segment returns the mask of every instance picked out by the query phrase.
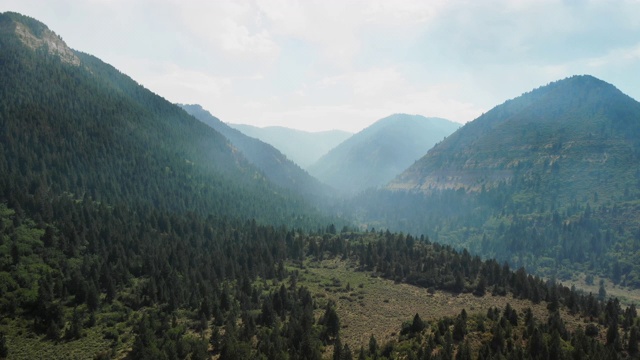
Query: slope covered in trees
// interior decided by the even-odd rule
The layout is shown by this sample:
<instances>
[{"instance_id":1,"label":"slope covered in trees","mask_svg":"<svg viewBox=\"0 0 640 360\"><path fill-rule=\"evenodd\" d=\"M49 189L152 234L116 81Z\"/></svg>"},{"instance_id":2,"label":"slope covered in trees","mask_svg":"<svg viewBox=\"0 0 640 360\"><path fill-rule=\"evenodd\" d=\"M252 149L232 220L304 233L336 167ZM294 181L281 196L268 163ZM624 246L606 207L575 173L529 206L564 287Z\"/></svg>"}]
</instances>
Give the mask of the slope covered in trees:
<instances>
[{"instance_id":1,"label":"slope covered in trees","mask_svg":"<svg viewBox=\"0 0 640 360\"><path fill-rule=\"evenodd\" d=\"M280 195L221 135L95 58L62 47L58 38L39 22L16 14L0 14L0 119L2 127L0 161L0 357L14 358L243 359L398 358L504 357L539 358L545 354L559 358L635 356L638 348L637 315L633 306L623 311L616 300L605 301L527 274L523 268L513 273L510 267L432 242L427 238L387 232L351 232L346 226L339 233L334 225L317 226L319 220L296 197ZM305 265L326 258L341 258L359 271L392 280L454 294L475 293L478 297L509 296L548 304L549 321L508 310L493 310L475 320L476 330L465 329L463 311L458 319L423 320L417 315L408 326L396 323L401 337L398 343L379 343L372 336L368 344L343 344L340 337L343 327L334 302L324 300L298 281ZM560 310L584 316L585 334L564 328ZM479 342L462 342L471 331ZM57 51L46 45L54 41ZM290 226L264 224L270 221Z\"/></svg>"},{"instance_id":2,"label":"slope covered in trees","mask_svg":"<svg viewBox=\"0 0 640 360\"><path fill-rule=\"evenodd\" d=\"M230 127L237 129L248 136L253 137L272 145L305 170L321 157L354 134L339 130L334 130L315 132L309 132L277 126L258 127L245 124L236 124L228 123Z\"/></svg>"},{"instance_id":3,"label":"slope covered in trees","mask_svg":"<svg viewBox=\"0 0 640 360\"><path fill-rule=\"evenodd\" d=\"M247 159L264 173L267 178L275 184L284 188L293 190L311 201L317 203L332 195L329 187L322 184L272 146L257 139L248 136L222 122L198 105L179 105L187 112L225 136Z\"/></svg>"},{"instance_id":4,"label":"slope covered in trees","mask_svg":"<svg viewBox=\"0 0 640 360\"><path fill-rule=\"evenodd\" d=\"M347 194L354 194L372 187L383 186L421 157L434 145L457 129L460 125L444 119L434 118L427 118L418 115L396 114L380 120L346 140L321 158L308 169L311 174L320 180Z\"/></svg>"},{"instance_id":5,"label":"slope covered in trees","mask_svg":"<svg viewBox=\"0 0 640 360\"><path fill-rule=\"evenodd\" d=\"M465 126L438 145L390 184L386 191L362 196L357 206L363 219L399 230L430 234L434 240L463 247L480 254L506 260L517 266L524 265L530 270L570 280L578 271L608 276L617 283L635 287L640 286L640 269L635 260L640 250L638 243L637 202L640 197L640 104L611 85L590 76L575 76L545 86L498 106Z\"/></svg>"},{"instance_id":6,"label":"slope covered in trees","mask_svg":"<svg viewBox=\"0 0 640 360\"><path fill-rule=\"evenodd\" d=\"M0 48L0 116L2 128L0 146L0 192L4 199L19 203L23 197L37 196L42 198L68 193L77 198L87 198L111 204L128 204L141 203L157 208L253 218L268 222L306 225L318 214L294 192L275 187L220 134L187 114L183 110L144 88L125 75L94 57L71 50L52 32L41 23L14 13L5 13L0 16ZM65 54L72 54L77 61L69 61L58 52L61 48ZM59 41L54 52L50 49L51 38Z\"/></svg>"},{"instance_id":7,"label":"slope covered in trees","mask_svg":"<svg viewBox=\"0 0 640 360\"><path fill-rule=\"evenodd\" d=\"M115 357L142 359L209 358L217 354L223 359L319 359L335 353L345 357L394 358L441 352L468 352L474 356L510 356L522 353L523 358L537 358L537 352L556 351L563 359L578 351L588 358L637 352L637 317L634 306L624 311L616 300L605 301L529 275L522 268L515 272L493 260L486 261L421 238L387 232L336 232L333 227L310 233L259 225L252 221L241 222L195 215L184 216L145 208L125 209L62 197L44 206L58 215L53 220L34 221L47 212L36 206L26 206L24 210L1 206L0 287L3 292L0 309L4 319L0 331L5 341L3 350L12 358ZM360 271L401 282L454 294L471 293L478 297L506 296L546 304L549 319L505 309L489 311L486 316L469 307L471 328L465 328L466 318L413 320L412 325L385 324L398 329L400 343L353 344L341 343L342 323L333 303L298 283L305 265L328 258L342 258ZM568 329L564 324L566 312L580 316L586 326ZM530 338L542 343L540 348L527 345ZM467 337L481 340L467 345L463 340Z\"/></svg>"}]
</instances>

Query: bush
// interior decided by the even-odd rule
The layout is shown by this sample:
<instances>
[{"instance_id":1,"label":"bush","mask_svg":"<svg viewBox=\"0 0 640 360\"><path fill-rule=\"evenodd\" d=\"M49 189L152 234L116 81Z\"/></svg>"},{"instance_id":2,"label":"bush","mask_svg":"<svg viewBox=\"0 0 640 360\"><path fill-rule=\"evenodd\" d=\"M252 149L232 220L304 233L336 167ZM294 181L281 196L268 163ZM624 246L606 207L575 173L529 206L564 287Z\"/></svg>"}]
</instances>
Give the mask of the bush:
<instances>
[{"instance_id":1,"label":"bush","mask_svg":"<svg viewBox=\"0 0 640 360\"><path fill-rule=\"evenodd\" d=\"M593 324L588 324L585 329L585 335L592 337L594 337L598 336L599 332L599 329L597 325Z\"/></svg>"}]
</instances>

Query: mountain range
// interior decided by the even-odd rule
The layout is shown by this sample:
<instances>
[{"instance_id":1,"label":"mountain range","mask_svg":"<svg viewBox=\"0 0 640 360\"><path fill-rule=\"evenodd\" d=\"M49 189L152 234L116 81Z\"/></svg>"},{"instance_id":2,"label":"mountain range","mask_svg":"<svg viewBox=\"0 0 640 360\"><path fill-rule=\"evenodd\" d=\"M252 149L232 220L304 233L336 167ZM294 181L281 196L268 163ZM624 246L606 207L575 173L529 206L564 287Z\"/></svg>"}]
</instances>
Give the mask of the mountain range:
<instances>
[{"instance_id":1,"label":"mountain range","mask_svg":"<svg viewBox=\"0 0 640 360\"><path fill-rule=\"evenodd\" d=\"M254 165L262 171L271 182L285 189L290 189L315 202L322 202L324 198L332 196L332 192L330 188L322 184L290 160L274 147L253 137L248 136L224 123L204 109L199 105L178 105L196 118L214 129L223 135Z\"/></svg>"},{"instance_id":2,"label":"mountain range","mask_svg":"<svg viewBox=\"0 0 640 360\"><path fill-rule=\"evenodd\" d=\"M317 132L309 132L277 126L258 127L250 125L228 123L230 127L237 129L248 136L256 138L277 148L290 159L305 170L322 156L348 138L353 134L339 130L333 130Z\"/></svg>"},{"instance_id":3,"label":"mountain range","mask_svg":"<svg viewBox=\"0 0 640 360\"><path fill-rule=\"evenodd\" d=\"M444 119L436 118L427 118L418 115L396 114L380 120L349 138L323 156L315 163L308 168L309 172L323 182L347 194L355 194L368 188L382 186L391 180L423 155L434 145L456 130L461 125Z\"/></svg>"},{"instance_id":4,"label":"mountain range","mask_svg":"<svg viewBox=\"0 0 640 360\"><path fill-rule=\"evenodd\" d=\"M95 57L69 48L59 36L37 20L13 12L0 13L0 318L0 358L189 359L365 359L472 358L594 359L635 358L640 352L640 329L635 304L624 308L618 299L608 299L605 287L614 284L639 289L640 193L640 105L611 85L589 76L577 76L552 83L498 106L433 146L409 132L432 133L457 125L444 120L393 114L347 140L327 155L343 152L344 161L332 161L336 168L359 177L342 185L344 192L377 186L318 211L318 199L328 196L322 186L273 147L232 130L199 106L184 106L193 116ZM389 172L404 172L385 187L365 183L392 168L415 146L422 159ZM595 275L601 279L597 296L558 284L556 279L592 285ZM354 216L357 227L343 218ZM548 277L529 275L529 270Z\"/></svg>"}]
</instances>

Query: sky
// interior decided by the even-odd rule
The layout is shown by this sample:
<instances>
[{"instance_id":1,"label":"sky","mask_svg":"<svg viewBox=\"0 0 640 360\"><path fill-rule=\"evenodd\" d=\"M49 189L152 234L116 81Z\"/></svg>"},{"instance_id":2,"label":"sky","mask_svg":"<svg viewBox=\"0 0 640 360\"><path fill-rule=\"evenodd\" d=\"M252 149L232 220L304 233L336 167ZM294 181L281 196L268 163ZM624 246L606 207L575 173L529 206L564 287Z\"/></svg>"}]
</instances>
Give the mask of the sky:
<instances>
[{"instance_id":1,"label":"sky","mask_svg":"<svg viewBox=\"0 0 640 360\"><path fill-rule=\"evenodd\" d=\"M577 0L365 0L64 0L1 0L0 11L15 11L42 21L72 48L94 55L117 68L147 88L174 103L197 103L225 122L267 126L281 126L310 131L337 129L356 132L393 113L417 114L465 123L507 100L544 85L573 75L590 74L612 84L636 100L640 100L640 0L581 1Z\"/></svg>"}]
</instances>

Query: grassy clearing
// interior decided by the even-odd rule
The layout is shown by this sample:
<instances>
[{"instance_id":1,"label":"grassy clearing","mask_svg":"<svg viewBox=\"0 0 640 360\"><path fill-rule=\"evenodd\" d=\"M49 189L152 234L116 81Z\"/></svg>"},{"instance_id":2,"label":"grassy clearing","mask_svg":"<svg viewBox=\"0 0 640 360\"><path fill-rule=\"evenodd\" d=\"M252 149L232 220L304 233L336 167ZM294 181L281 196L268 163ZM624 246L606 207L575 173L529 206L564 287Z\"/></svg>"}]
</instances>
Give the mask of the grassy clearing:
<instances>
[{"instance_id":1,"label":"grassy clearing","mask_svg":"<svg viewBox=\"0 0 640 360\"><path fill-rule=\"evenodd\" d=\"M623 305L640 304L640 289L633 289L616 285L610 280L606 278L595 278L592 285L585 282L586 275L583 273L577 275L569 281L560 281L566 286L574 286L578 289L583 291L586 293L591 293L597 296L599 292L599 284L600 280L604 280L604 286L608 297L617 297Z\"/></svg>"},{"instance_id":2,"label":"grassy clearing","mask_svg":"<svg viewBox=\"0 0 640 360\"><path fill-rule=\"evenodd\" d=\"M343 343L348 343L353 351L362 346L367 347L371 334L381 343L397 339L402 323L411 320L417 312L424 321L435 320L445 317L455 317L464 309L469 315L486 314L490 306L504 309L508 302L520 315L526 307L530 307L536 318L546 322L548 312L546 303L534 304L527 300L515 299L511 296L493 296L489 294L482 297L477 297L470 294L456 294L440 291L430 292L426 289L371 276L370 273L356 271L347 262L333 259L320 262L307 262L303 268L293 268L300 272L299 283L303 284L311 290L320 306L331 299L337 303L337 311L341 321L341 338ZM584 326L588 321L569 314L563 310L562 315L567 327L572 330L578 325Z\"/></svg>"},{"instance_id":3,"label":"grassy clearing","mask_svg":"<svg viewBox=\"0 0 640 360\"><path fill-rule=\"evenodd\" d=\"M79 339L68 340L63 338L56 342L48 340L46 336L34 333L30 322L19 318L13 319L3 319L0 325L0 330L6 333L9 352L8 359L94 359L97 355L102 354L118 359L124 358L131 348L134 338L132 331L135 316L134 312L127 320L120 312L117 305L110 305L102 308L100 312L96 313L96 324L92 326L84 326ZM69 327L68 323L61 329L61 336L65 334L65 327Z\"/></svg>"},{"instance_id":4,"label":"grassy clearing","mask_svg":"<svg viewBox=\"0 0 640 360\"><path fill-rule=\"evenodd\" d=\"M94 327L90 329L86 329L83 337L77 340L69 341L61 341L57 343L45 340L40 336L18 336L8 336L8 345L10 350L9 359L93 359L100 352L95 349L101 349L109 355L111 341L104 339L101 329Z\"/></svg>"}]
</instances>

